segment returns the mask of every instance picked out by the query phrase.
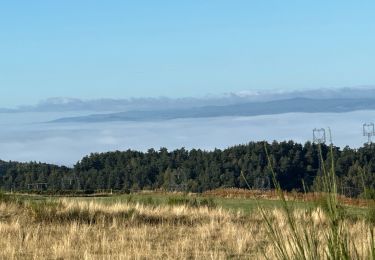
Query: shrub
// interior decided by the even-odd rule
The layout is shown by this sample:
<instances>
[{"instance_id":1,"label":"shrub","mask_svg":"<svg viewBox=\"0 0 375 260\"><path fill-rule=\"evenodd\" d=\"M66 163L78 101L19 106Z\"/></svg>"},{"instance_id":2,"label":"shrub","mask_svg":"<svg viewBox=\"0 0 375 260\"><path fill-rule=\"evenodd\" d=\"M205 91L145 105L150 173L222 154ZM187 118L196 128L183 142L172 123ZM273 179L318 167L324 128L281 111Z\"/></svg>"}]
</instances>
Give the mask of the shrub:
<instances>
[{"instance_id":1,"label":"shrub","mask_svg":"<svg viewBox=\"0 0 375 260\"><path fill-rule=\"evenodd\" d=\"M202 207L215 208L216 206L216 204L212 198L205 198L200 200L195 198L181 197L170 197L168 200L167 204L171 206L178 205L183 205L191 207Z\"/></svg>"},{"instance_id":2,"label":"shrub","mask_svg":"<svg viewBox=\"0 0 375 260\"><path fill-rule=\"evenodd\" d=\"M217 206L213 199L214 198L207 198L206 200L206 198L200 201L200 206L204 206L210 208L216 208Z\"/></svg>"}]
</instances>

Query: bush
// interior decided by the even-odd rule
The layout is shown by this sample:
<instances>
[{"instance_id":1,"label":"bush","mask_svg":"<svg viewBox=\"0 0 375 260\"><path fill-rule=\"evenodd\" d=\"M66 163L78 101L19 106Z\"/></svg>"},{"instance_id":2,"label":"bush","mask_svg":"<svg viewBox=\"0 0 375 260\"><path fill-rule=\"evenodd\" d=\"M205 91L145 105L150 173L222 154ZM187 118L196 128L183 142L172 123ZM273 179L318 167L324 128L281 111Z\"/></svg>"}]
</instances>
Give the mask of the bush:
<instances>
[{"instance_id":1,"label":"bush","mask_svg":"<svg viewBox=\"0 0 375 260\"><path fill-rule=\"evenodd\" d=\"M201 200L195 198L179 197L170 197L168 200L168 205L172 206L177 205L183 205L191 207L202 207L215 208L216 206L216 204L212 198L205 198Z\"/></svg>"},{"instance_id":2,"label":"bush","mask_svg":"<svg viewBox=\"0 0 375 260\"><path fill-rule=\"evenodd\" d=\"M361 193L360 197L364 199L366 199L375 200L375 189L365 188L364 192L362 193Z\"/></svg>"},{"instance_id":3,"label":"bush","mask_svg":"<svg viewBox=\"0 0 375 260\"><path fill-rule=\"evenodd\" d=\"M190 204L190 200L189 198L179 197L169 197L167 203L167 204L171 206L180 205L188 205Z\"/></svg>"},{"instance_id":4,"label":"bush","mask_svg":"<svg viewBox=\"0 0 375 260\"><path fill-rule=\"evenodd\" d=\"M201 201L200 202L200 206L205 206L209 208L216 208L217 206L213 199L214 198L207 198L209 199L204 199Z\"/></svg>"},{"instance_id":5,"label":"bush","mask_svg":"<svg viewBox=\"0 0 375 260\"><path fill-rule=\"evenodd\" d=\"M3 202L3 203L7 203L11 201L11 197L9 195L2 192L0 192L0 203Z\"/></svg>"},{"instance_id":6,"label":"bush","mask_svg":"<svg viewBox=\"0 0 375 260\"><path fill-rule=\"evenodd\" d=\"M0 192L0 203L10 203L21 204L24 202L21 199L14 195L7 194L1 191Z\"/></svg>"}]
</instances>

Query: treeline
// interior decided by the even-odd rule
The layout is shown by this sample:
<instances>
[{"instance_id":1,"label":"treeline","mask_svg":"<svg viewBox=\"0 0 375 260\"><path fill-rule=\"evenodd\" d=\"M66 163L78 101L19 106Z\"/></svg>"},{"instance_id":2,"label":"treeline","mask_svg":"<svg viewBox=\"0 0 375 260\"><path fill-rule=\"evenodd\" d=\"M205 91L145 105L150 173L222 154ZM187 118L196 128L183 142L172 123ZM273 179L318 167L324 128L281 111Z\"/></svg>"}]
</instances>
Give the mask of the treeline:
<instances>
[{"instance_id":1,"label":"treeline","mask_svg":"<svg viewBox=\"0 0 375 260\"><path fill-rule=\"evenodd\" d=\"M324 163L320 163L318 146L308 142L303 145L290 141L288 142L274 142L270 144L262 142L252 142L246 145L240 145L221 150L205 151L193 149L189 151L184 148L172 151L162 148L158 151L151 149L144 153L130 150L95 154L85 157L72 168L62 167L41 163L34 163L0 162L0 188L6 190L37 190L62 191L79 191L111 190L125 191L148 189L181 190L199 192L222 187L228 187L264 189L273 188L271 173L268 167L268 159L265 149L266 145L278 181L283 189L301 191L305 189L314 190L319 189L321 169L331 167L329 147L323 145L321 150ZM363 180L369 189L375 189L375 147L367 145L359 149L351 149L347 147L341 150L337 147L333 147L333 155L339 188L339 192L351 196L359 196L363 190Z\"/></svg>"}]
</instances>

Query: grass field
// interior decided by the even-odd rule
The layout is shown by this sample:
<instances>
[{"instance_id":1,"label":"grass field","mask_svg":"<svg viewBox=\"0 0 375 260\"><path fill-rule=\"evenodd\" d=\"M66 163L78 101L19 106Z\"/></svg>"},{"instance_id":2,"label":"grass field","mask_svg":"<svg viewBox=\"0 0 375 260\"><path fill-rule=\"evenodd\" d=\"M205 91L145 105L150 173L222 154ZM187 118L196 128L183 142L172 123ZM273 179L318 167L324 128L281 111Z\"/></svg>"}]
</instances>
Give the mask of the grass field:
<instances>
[{"instance_id":1,"label":"grass field","mask_svg":"<svg viewBox=\"0 0 375 260\"><path fill-rule=\"evenodd\" d=\"M286 202L291 209L296 226L295 231L288 221L288 215L283 209L283 201L272 199L238 198L216 197L192 194L188 195L171 193L138 193L138 194L89 197L73 197L15 196L3 195L0 206L0 259L229 259L283 259L280 255L271 230L267 223L281 236L286 249L293 256L294 245L286 242L296 240L296 233L302 239L307 233L309 240L303 245L307 247L310 240L316 242L314 254L307 250L305 259L327 259L325 253L329 244L330 219L319 203L312 201L292 201ZM350 238L349 248L353 247L352 243L357 245L349 259L371 259L371 250L375 250L372 241L374 229L374 223L365 218L370 213L368 208L351 206L343 208L345 212L342 224Z\"/></svg>"},{"instance_id":2,"label":"grass field","mask_svg":"<svg viewBox=\"0 0 375 260\"><path fill-rule=\"evenodd\" d=\"M257 210L260 207L268 209L278 208L282 206L280 199L276 195L265 198L260 198L245 190L237 189L227 189L225 195L218 195L215 191L203 194L165 193L167 192L141 192L130 194L112 195L114 194L101 194L83 197L69 197L69 199L80 201L92 201L105 204L126 203L137 203L154 206L163 205L168 205L173 204L173 200L176 200L176 203L196 200L197 201L208 200L214 204L215 206L235 213L239 212L247 214ZM305 209L317 207L320 201L315 200L305 200L302 198L287 201L293 207L300 209ZM344 205L346 212L349 216L358 217L365 216L368 212L367 207L353 205L349 203ZM32 195L34 196L18 195L25 199L36 201L53 200L64 198L59 196L55 197ZM236 194L236 191L241 191L241 195ZM246 195L243 195L244 192L250 194ZM220 189L218 192L222 192Z\"/></svg>"}]
</instances>

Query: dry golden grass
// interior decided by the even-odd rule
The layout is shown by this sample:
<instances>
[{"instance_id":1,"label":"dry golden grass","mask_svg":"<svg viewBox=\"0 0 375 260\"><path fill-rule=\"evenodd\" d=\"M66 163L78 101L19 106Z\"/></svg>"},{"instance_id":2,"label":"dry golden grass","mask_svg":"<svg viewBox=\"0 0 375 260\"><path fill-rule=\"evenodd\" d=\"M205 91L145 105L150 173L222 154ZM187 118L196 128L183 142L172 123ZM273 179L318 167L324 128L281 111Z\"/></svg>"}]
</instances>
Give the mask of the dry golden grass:
<instances>
[{"instance_id":1,"label":"dry golden grass","mask_svg":"<svg viewBox=\"0 0 375 260\"><path fill-rule=\"evenodd\" d=\"M267 233L267 229L261 215L258 211L248 215L240 213L231 213L220 208L212 209L205 207L192 208L185 206L149 206L128 203L106 204L91 201L84 202L71 199L63 199L56 203L37 204L0 203L0 259L229 259L262 259L265 255L272 259L275 255L275 251ZM304 210L298 210L294 212L299 222L299 229L310 229L319 232L321 254L324 258L326 220L323 212L319 208L312 213L311 221L306 221ZM369 237L367 224L363 220L351 221L347 220L345 224L359 249L361 257L365 257L365 253ZM282 211L276 209L266 213L273 219L273 224L283 230L286 243L291 235L284 215Z\"/></svg>"}]
</instances>

